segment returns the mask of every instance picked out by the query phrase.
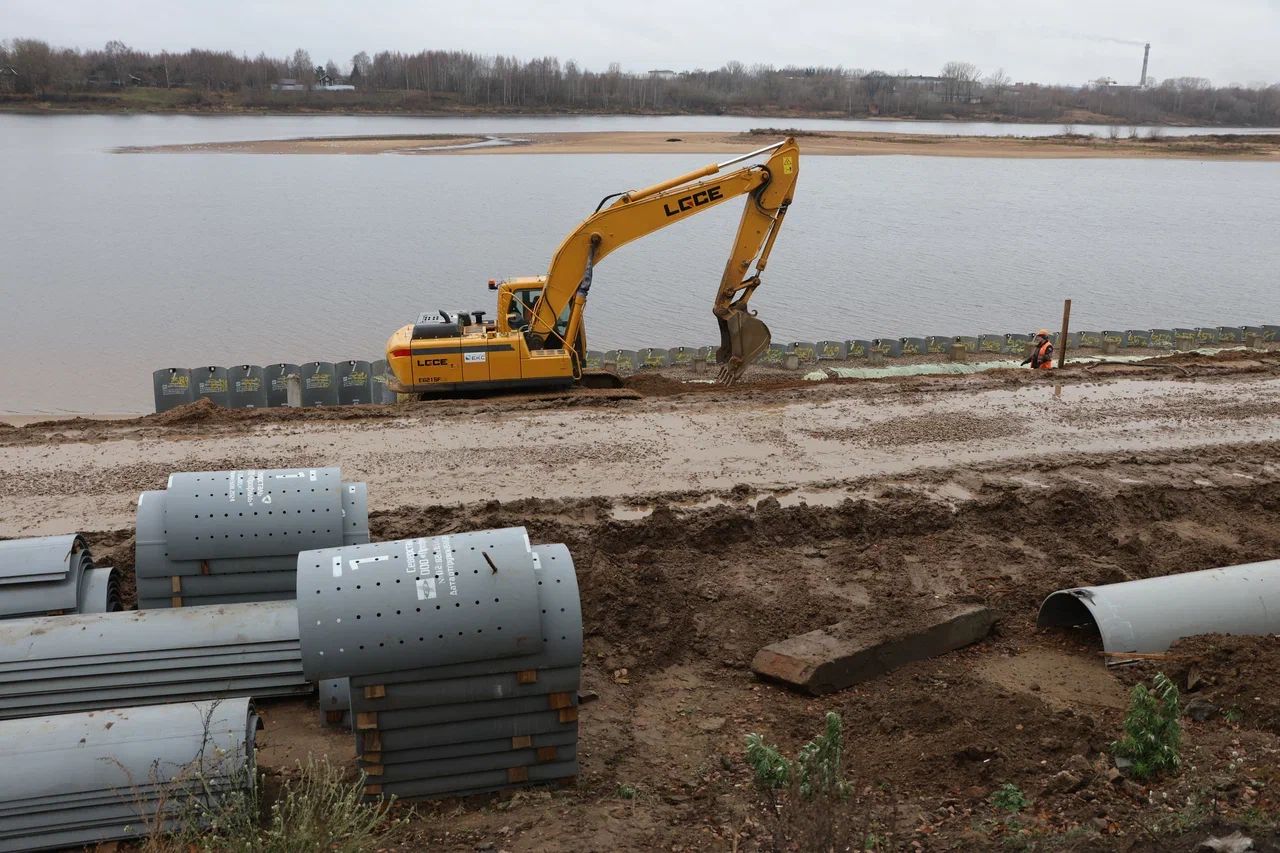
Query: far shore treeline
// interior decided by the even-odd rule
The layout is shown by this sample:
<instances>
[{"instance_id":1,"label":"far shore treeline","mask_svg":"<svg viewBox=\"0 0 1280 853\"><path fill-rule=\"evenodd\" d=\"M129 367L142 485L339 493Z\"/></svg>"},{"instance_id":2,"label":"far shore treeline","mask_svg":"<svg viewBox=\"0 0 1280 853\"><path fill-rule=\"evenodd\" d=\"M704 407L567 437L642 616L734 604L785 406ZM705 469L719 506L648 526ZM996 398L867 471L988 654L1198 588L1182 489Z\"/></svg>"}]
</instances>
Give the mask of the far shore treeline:
<instances>
[{"instance_id":1,"label":"far shore treeline","mask_svg":"<svg viewBox=\"0 0 1280 853\"><path fill-rule=\"evenodd\" d=\"M986 120L1118 124L1280 126L1280 86L1214 86L1205 78L1177 77L1138 86L1099 80L1079 87L1014 81L1003 69L985 72L969 62L950 62L934 73L918 74L839 67L776 67L731 62L715 70L624 72L616 62L601 72L552 57L525 59L452 51L358 53L340 66L331 59L320 65L302 48L289 57L240 56L228 51L143 52L113 40L100 49L81 50L55 47L34 38L0 40L0 109L41 110L271 111L689 113Z\"/></svg>"}]
</instances>

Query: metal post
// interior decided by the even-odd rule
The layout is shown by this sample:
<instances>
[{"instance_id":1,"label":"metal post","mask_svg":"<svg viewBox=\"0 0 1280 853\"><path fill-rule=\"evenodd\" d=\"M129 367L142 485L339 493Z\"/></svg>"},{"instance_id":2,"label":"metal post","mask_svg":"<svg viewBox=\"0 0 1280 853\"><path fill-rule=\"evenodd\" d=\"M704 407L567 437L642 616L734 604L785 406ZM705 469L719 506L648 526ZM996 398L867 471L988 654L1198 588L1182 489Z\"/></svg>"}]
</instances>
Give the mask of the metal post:
<instances>
[{"instance_id":1,"label":"metal post","mask_svg":"<svg viewBox=\"0 0 1280 853\"><path fill-rule=\"evenodd\" d=\"M1065 299L1064 304L1062 327L1059 342L1058 368L1060 369L1064 367L1067 350L1067 343L1069 331L1069 323L1072 301L1071 299Z\"/></svg>"}]
</instances>

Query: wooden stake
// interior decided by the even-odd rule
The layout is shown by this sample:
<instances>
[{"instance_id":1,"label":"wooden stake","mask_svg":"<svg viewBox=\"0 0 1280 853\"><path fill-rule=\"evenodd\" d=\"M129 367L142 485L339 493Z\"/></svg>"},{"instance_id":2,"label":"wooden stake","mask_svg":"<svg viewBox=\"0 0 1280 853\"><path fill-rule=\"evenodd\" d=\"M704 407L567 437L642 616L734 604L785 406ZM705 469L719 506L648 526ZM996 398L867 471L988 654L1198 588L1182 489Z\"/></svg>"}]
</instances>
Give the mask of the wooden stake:
<instances>
[{"instance_id":1,"label":"wooden stake","mask_svg":"<svg viewBox=\"0 0 1280 853\"><path fill-rule=\"evenodd\" d=\"M1071 299L1065 299L1064 304L1063 317L1061 335L1059 341L1058 368L1060 369L1064 367L1067 350L1067 342L1069 331L1069 323L1072 301Z\"/></svg>"},{"instance_id":2,"label":"wooden stake","mask_svg":"<svg viewBox=\"0 0 1280 853\"><path fill-rule=\"evenodd\" d=\"M369 700L385 698L386 694L386 687L383 685L369 685L364 687L364 698Z\"/></svg>"}]
</instances>

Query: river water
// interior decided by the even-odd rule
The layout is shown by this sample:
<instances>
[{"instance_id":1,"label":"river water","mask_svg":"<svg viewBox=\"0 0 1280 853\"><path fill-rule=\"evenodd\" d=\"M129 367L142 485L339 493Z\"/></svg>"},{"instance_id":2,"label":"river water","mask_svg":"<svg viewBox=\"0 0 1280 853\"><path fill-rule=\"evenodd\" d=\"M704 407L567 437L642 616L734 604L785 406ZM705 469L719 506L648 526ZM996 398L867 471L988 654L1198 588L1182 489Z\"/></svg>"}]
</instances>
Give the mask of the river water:
<instances>
[{"instance_id":1,"label":"river water","mask_svg":"<svg viewBox=\"0 0 1280 853\"><path fill-rule=\"evenodd\" d=\"M606 194L652 183L703 164L704 155L301 156L210 153L159 155L112 155L114 146L305 136L431 132L506 133L545 130L707 130L757 127L781 121L720 117L466 118L97 116L0 116L0 360L0 411L27 413L147 411L151 408L150 372L157 367L379 357L386 335L424 309L493 309L486 279L543 273L557 242ZM1062 298L1072 297L1075 328L1280 323L1280 164L1202 161L989 159L885 156L805 158L795 200L754 303L777 341L1019 331L1059 322ZM741 209L733 202L618 251L598 268L587 317L592 348L697 345L716 341L710 305ZM872 122L875 129L921 131L926 122ZM864 126L868 123L786 120L792 126ZM978 127L936 123L947 132L983 133Z\"/></svg>"}]
</instances>

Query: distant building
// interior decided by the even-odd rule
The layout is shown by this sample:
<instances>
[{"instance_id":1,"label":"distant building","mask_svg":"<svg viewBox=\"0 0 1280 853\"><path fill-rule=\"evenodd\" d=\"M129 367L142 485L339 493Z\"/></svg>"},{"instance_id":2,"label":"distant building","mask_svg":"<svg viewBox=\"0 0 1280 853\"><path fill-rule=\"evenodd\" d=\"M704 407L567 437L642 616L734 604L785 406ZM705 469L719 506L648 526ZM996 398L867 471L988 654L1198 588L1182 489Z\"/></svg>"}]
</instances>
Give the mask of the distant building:
<instances>
[{"instance_id":1,"label":"distant building","mask_svg":"<svg viewBox=\"0 0 1280 853\"><path fill-rule=\"evenodd\" d=\"M305 84L293 78L281 78L270 86L273 91L306 91L307 88Z\"/></svg>"},{"instance_id":2,"label":"distant building","mask_svg":"<svg viewBox=\"0 0 1280 853\"><path fill-rule=\"evenodd\" d=\"M341 91L355 91L355 85L345 84L336 84L330 83L311 87L316 91L328 91L332 92Z\"/></svg>"},{"instance_id":3,"label":"distant building","mask_svg":"<svg viewBox=\"0 0 1280 853\"><path fill-rule=\"evenodd\" d=\"M662 79L672 79L677 76L677 72L669 69L656 69L648 72L651 77Z\"/></svg>"}]
</instances>

